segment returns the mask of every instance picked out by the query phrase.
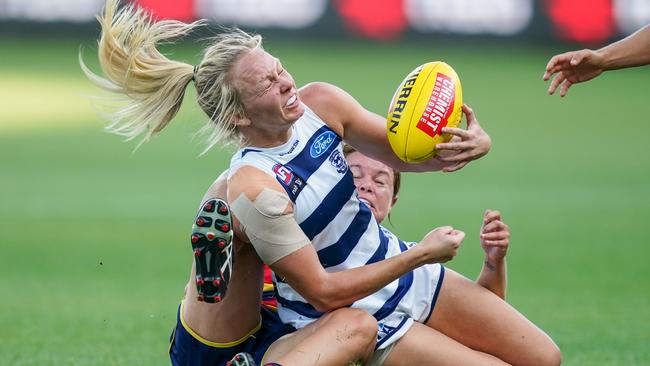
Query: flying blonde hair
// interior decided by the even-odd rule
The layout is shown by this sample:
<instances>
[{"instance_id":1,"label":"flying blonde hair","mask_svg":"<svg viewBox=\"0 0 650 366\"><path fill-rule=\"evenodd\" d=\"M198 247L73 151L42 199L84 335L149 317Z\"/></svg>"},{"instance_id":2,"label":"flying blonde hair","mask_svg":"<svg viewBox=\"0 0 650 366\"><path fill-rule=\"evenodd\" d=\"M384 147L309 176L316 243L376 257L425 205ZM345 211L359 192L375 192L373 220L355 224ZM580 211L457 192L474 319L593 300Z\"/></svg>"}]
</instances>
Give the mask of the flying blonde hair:
<instances>
[{"instance_id":1,"label":"flying blonde hair","mask_svg":"<svg viewBox=\"0 0 650 366\"><path fill-rule=\"evenodd\" d=\"M256 48L261 48L262 38L258 35L252 35L235 28L214 37L212 45L205 50L201 62L195 66L182 62L169 59L155 48L160 42L170 43L206 23L202 20L187 24L174 20L155 21L150 14L133 5L119 6L119 0L107 0L103 13L97 18L101 26L101 36L98 43L99 62L104 76L97 75L88 68L79 53L80 66L91 82L103 89L124 96L127 103L109 116L110 122L106 130L124 136L129 140L144 135L141 143L148 141L164 129L176 115L181 106L188 83L194 81L199 105L211 120L199 132L208 135L207 146L204 153L219 142L242 142L242 137L233 122L235 118L244 116L244 108L238 93L229 77L229 71L240 56Z\"/></svg>"}]
</instances>

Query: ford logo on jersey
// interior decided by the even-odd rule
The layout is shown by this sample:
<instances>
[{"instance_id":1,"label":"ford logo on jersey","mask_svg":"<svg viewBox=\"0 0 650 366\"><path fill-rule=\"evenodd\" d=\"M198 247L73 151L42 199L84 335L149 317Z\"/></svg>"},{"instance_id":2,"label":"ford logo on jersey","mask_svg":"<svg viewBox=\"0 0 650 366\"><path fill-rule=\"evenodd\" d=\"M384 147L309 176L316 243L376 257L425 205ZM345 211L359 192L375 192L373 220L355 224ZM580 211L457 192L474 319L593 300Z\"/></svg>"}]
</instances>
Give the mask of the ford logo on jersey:
<instances>
[{"instance_id":1,"label":"ford logo on jersey","mask_svg":"<svg viewBox=\"0 0 650 366\"><path fill-rule=\"evenodd\" d=\"M331 145L335 142L336 138L336 134L331 131L325 131L318 136L315 140L310 148L310 154L312 158L316 158L320 156L326 152Z\"/></svg>"}]
</instances>

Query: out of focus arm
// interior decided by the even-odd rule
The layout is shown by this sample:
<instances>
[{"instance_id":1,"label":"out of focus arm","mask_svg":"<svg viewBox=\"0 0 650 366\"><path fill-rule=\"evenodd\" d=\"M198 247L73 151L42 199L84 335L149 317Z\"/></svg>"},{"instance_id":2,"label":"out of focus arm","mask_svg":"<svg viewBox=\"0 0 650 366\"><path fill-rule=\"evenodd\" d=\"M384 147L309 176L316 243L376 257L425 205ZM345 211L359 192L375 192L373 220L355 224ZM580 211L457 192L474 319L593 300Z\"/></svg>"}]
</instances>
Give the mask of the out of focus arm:
<instances>
[{"instance_id":1,"label":"out of focus arm","mask_svg":"<svg viewBox=\"0 0 650 366\"><path fill-rule=\"evenodd\" d=\"M605 47L597 51L603 55L604 61L604 70L612 70L650 64L650 25L648 25L628 37Z\"/></svg>"}]
</instances>

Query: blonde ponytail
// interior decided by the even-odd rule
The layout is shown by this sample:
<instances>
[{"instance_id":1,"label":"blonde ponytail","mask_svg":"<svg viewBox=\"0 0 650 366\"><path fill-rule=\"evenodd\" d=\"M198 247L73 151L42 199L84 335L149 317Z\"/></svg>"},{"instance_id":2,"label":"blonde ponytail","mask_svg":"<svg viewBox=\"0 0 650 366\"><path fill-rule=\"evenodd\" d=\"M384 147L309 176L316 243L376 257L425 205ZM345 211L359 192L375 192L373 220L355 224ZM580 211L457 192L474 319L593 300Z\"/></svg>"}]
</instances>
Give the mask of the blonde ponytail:
<instances>
[{"instance_id":1,"label":"blonde ponytail","mask_svg":"<svg viewBox=\"0 0 650 366\"><path fill-rule=\"evenodd\" d=\"M229 72L235 62L244 54L262 46L262 36L252 35L236 28L227 29L213 39L213 44L205 50L202 61L195 67L186 63L170 60L156 49L157 43L185 36L204 22L200 21L189 24L172 20L155 21L143 10L132 5L125 6L118 10L119 0L107 0L103 15L98 17L102 30L98 51L100 64L105 77L98 76L85 65L80 55L79 59L82 70L93 83L103 89L126 96L127 104L110 117L111 122L107 129L130 140L144 133L144 143L165 128L177 113L180 108L187 86L191 81L195 82L199 107L209 116L210 120L199 132L208 135L208 145L204 153L220 141L240 143L244 140L235 123L236 119L244 116L245 111L238 92L229 76Z\"/></svg>"},{"instance_id":2,"label":"blonde ponytail","mask_svg":"<svg viewBox=\"0 0 650 366\"><path fill-rule=\"evenodd\" d=\"M98 76L86 66L80 55L79 59L82 70L93 83L103 89L126 96L126 105L110 116L111 120L107 130L126 137L130 140L144 133L143 143L165 128L177 113L181 106L187 85L194 79L194 67L189 64L168 59L155 48L157 43L182 37L202 23L196 22L189 24L171 20L155 21L141 9L131 5L125 6L118 10L118 0L107 0L103 14L98 17L102 31L98 49L100 65L105 77Z\"/></svg>"}]
</instances>

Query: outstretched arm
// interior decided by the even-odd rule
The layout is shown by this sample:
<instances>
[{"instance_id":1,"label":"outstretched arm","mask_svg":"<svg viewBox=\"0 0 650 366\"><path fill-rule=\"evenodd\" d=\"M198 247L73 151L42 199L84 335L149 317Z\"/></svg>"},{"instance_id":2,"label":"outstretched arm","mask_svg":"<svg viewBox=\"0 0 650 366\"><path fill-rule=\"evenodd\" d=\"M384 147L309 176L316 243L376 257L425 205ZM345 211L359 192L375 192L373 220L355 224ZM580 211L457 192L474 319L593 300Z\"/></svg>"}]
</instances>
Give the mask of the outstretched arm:
<instances>
[{"instance_id":1,"label":"outstretched arm","mask_svg":"<svg viewBox=\"0 0 650 366\"><path fill-rule=\"evenodd\" d=\"M650 24L626 38L598 50L587 49L567 52L552 57L547 64L543 79L548 80L555 74L548 89L549 94L553 94L559 86L561 98L566 95L571 85L593 79L605 71L650 64Z\"/></svg>"},{"instance_id":2,"label":"outstretched arm","mask_svg":"<svg viewBox=\"0 0 650 366\"><path fill-rule=\"evenodd\" d=\"M327 272L323 267L314 248L293 217L293 206L279 184L268 175L255 168L242 166L230 180L228 187L228 195L235 221L233 227L237 236L252 244L262 260L269 264L278 277L282 278L319 311L325 312L350 304L377 291L406 273L424 264L448 261L455 256L465 234L450 227L444 227L433 230L415 247L396 256L372 264L337 272ZM274 203L270 207L265 202Z\"/></svg>"},{"instance_id":3,"label":"outstretched arm","mask_svg":"<svg viewBox=\"0 0 650 366\"><path fill-rule=\"evenodd\" d=\"M630 67L640 66L650 64L650 25L648 25L624 39L603 48L598 51L604 56L604 70L613 70Z\"/></svg>"},{"instance_id":4,"label":"outstretched arm","mask_svg":"<svg viewBox=\"0 0 650 366\"><path fill-rule=\"evenodd\" d=\"M480 237L481 246L485 252L485 258L482 270L477 280L477 283L491 291L501 298L505 299L507 284L507 267L505 258L509 244L509 227L503 222L499 211L486 210L481 228Z\"/></svg>"},{"instance_id":5,"label":"outstretched arm","mask_svg":"<svg viewBox=\"0 0 650 366\"><path fill-rule=\"evenodd\" d=\"M385 118L367 110L350 95L341 89L333 85L324 83L311 83L300 90L300 98L347 142L365 155L384 163L397 171L423 172L428 171L454 171L461 168L471 161L486 155L492 145L489 137L481 127L470 108L466 106L462 107L469 125L467 130L452 128L443 128L442 132L456 136L453 147L437 147L444 157L436 156L423 163L415 164L406 163L400 160L391 149L386 132L386 123Z\"/></svg>"}]
</instances>

